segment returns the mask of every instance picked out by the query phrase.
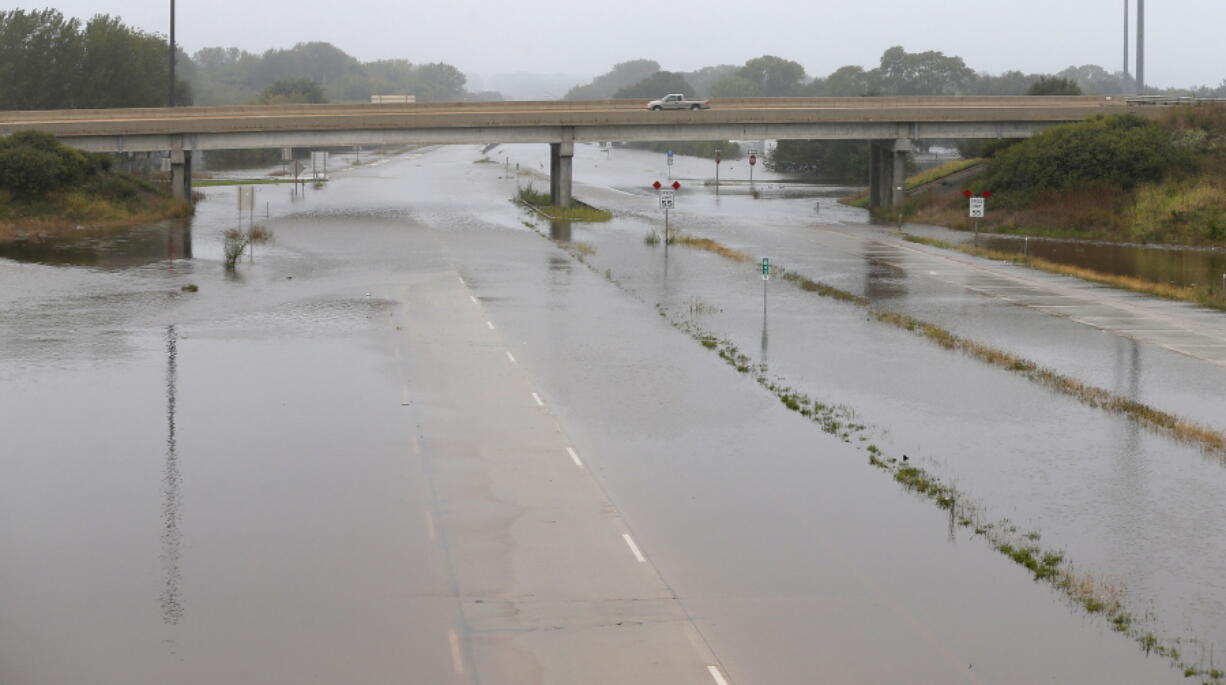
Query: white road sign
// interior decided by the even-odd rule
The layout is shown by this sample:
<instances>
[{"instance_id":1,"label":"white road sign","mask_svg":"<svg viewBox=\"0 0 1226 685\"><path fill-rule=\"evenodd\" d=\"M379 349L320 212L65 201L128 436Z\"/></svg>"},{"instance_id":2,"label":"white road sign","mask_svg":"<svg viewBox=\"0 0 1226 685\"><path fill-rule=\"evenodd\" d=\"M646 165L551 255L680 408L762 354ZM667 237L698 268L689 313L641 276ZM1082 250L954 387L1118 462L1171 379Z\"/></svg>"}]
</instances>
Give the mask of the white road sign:
<instances>
[{"instance_id":1,"label":"white road sign","mask_svg":"<svg viewBox=\"0 0 1226 685\"><path fill-rule=\"evenodd\" d=\"M675 208L675 191L671 190L661 190L659 193L659 209L670 210Z\"/></svg>"},{"instance_id":2,"label":"white road sign","mask_svg":"<svg viewBox=\"0 0 1226 685\"><path fill-rule=\"evenodd\" d=\"M969 212L970 210L970 218L984 218L985 214L985 198L979 197L972 197L970 200Z\"/></svg>"}]
</instances>

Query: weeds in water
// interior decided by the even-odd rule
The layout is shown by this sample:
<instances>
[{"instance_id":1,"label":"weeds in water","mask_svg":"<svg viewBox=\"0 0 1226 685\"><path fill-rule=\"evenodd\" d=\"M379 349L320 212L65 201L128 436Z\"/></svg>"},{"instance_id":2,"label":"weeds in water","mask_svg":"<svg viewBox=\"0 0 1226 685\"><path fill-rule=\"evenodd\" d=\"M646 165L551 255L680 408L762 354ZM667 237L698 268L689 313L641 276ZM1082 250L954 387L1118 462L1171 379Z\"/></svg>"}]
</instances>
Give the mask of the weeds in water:
<instances>
[{"instance_id":1,"label":"weeds in water","mask_svg":"<svg viewBox=\"0 0 1226 685\"><path fill-rule=\"evenodd\" d=\"M196 284L188 284L181 286L181 292L188 292L193 293L198 292L199 288Z\"/></svg>"},{"instance_id":2,"label":"weeds in water","mask_svg":"<svg viewBox=\"0 0 1226 685\"><path fill-rule=\"evenodd\" d=\"M661 241L661 237L656 231L652 230L644 236L644 244L655 247L654 246L658 245Z\"/></svg>"},{"instance_id":3,"label":"weeds in water","mask_svg":"<svg viewBox=\"0 0 1226 685\"><path fill-rule=\"evenodd\" d=\"M701 238L686 234L678 231L669 236L669 244L680 244L714 253L739 262L755 261L754 257L745 252L724 246L716 241L706 238Z\"/></svg>"},{"instance_id":4,"label":"weeds in water","mask_svg":"<svg viewBox=\"0 0 1226 685\"><path fill-rule=\"evenodd\" d=\"M606 210L596 208L576 200L572 207L561 207L553 205L551 196L547 193L536 191L530 184L518 189L514 199L520 203L526 205L552 219L589 222L600 222L612 220L612 213Z\"/></svg>"},{"instance_id":5,"label":"weeds in water","mask_svg":"<svg viewBox=\"0 0 1226 685\"><path fill-rule=\"evenodd\" d=\"M1143 425L1183 442L1198 445L1203 449L1221 453L1226 452L1226 434L1181 418L1104 389L1095 387L1002 350L957 335L945 328L904 314L875 308L868 299L816 281L785 269L779 269L783 279L799 286L803 290L866 308L875 320L918 334L946 349L963 353L1000 368L1020 374L1034 382L1075 398L1089 406L1125 416ZM679 242L719 254L732 253L737 256L725 255L738 261L752 260L746 253L725 247L713 240L686 236L687 240Z\"/></svg>"},{"instance_id":6,"label":"weeds in water","mask_svg":"<svg viewBox=\"0 0 1226 685\"><path fill-rule=\"evenodd\" d=\"M588 242L576 241L571 244L572 249L580 254L587 256L590 256L596 253L596 249L594 245Z\"/></svg>"}]
</instances>

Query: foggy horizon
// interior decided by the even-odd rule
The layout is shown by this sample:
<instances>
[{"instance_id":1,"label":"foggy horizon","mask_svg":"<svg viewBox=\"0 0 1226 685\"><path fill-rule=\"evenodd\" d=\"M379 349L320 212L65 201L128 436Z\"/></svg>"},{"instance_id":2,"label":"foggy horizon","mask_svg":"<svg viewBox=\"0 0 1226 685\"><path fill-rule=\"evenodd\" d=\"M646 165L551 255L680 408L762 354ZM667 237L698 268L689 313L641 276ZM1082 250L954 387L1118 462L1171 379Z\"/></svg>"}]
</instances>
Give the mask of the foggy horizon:
<instances>
[{"instance_id":1,"label":"foggy horizon","mask_svg":"<svg viewBox=\"0 0 1226 685\"><path fill-rule=\"evenodd\" d=\"M634 0L586 9L587 16L567 20L574 8L557 0L538 0L488 7L470 0L430 8L427 23L416 23L418 13L363 0L343 4L273 0L255 5L228 0L215 0L206 6L178 0L176 40L189 55L205 47L236 47L256 54L312 41L328 42L360 60L403 59L416 63L439 62L451 63L480 84L499 76L524 74L573 78L577 84L609 70L615 63L642 58L656 60L665 71L688 71L720 64L738 64L767 53L801 63L809 77L824 76L847 64L875 67L882 52L898 44L910 52L934 50L960 57L976 72L1056 73L1070 66L1096 64L1113 73L1123 68L1123 7L1119 0L1091 0L1074 6L1058 0L1031 0L1022 11L963 0L951 0L936 10L894 0L865 0L854 5L823 9L818 16L810 6L786 0L758 12L758 23L740 5L723 0L708 3L680 0L666 4ZM1215 86L1226 80L1226 66L1215 56L1226 7L1220 0L1183 0L1175 7L1152 4L1147 8L1146 82L1153 87ZM111 14L144 31L166 35L169 21L169 1L133 7L130 2L66 0L56 3L17 2L14 9L53 8L84 21L96 14ZM797 17L810 20L786 21L790 5ZM1130 45L1131 68L1135 69L1135 45ZM379 17L377 27L370 26L366 17ZM1135 7L1130 22L1135 42Z\"/></svg>"}]
</instances>

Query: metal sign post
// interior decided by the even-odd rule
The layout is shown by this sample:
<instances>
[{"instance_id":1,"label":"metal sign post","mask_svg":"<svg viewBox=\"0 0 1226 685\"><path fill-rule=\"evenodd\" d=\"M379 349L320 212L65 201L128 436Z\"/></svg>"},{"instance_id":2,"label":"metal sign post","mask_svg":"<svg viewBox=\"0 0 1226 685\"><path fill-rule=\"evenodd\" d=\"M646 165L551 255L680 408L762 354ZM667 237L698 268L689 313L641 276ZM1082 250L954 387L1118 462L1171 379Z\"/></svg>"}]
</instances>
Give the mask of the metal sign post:
<instances>
[{"instance_id":1,"label":"metal sign post","mask_svg":"<svg viewBox=\"0 0 1226 685\"><path fill-rule=\"evenodd\" d=\"M719 167L721 159L721 149L716 147L715 151L714 161L715 159L715 180L716 192L718 195L719 181L719 175L720 171Z\"/></svg>"},{"instance_id":2,"label":"metal sign post","mask_svg":"<svg viewBox=\"0 0 1226 685\"><path fill-rule=\"evenodd\" d=\"M771 271L770 258L765 256L761 258L761 275L763 283L763 305L764 317L767 310L767 284L770 278Z\"/></svg>"},{"instance_id":3,"label":"metal sign post","mask_svg":"<svg viewBox=\"0 0 1226 685\"><path fill-rule=\"evenodd\" d=\"M674 163L674 152L670 149L667 153L667 157L668 177L671 181L671 173L672 167Z\"/></svg>"},{"instance_id":4,"label":"metal sign post","mask_svg":"<svg viewBox=\"0 0 1226 685\"><path fill-rule=\"evenodd\" d=\"M756 153L751 153L749 157L750 173L749 177L751 188L753 184L753 176L754 166L756 165L757 157Z\"/></svg>"},{"instance_id":5,"label":"metal sign post","mask_svg":"<svg viewBox=\"0 0 1226 685\"><path fill-rule=\"evenodd\" d=\"M977 195L969 190L964 190L963 195L969 199L969 217L975 220L974 229L974 239L977 245L980 220L984 218L986 214L986 199L991 197L992 193L989 191L984 191Z\"/></svg>"}]
</instances>

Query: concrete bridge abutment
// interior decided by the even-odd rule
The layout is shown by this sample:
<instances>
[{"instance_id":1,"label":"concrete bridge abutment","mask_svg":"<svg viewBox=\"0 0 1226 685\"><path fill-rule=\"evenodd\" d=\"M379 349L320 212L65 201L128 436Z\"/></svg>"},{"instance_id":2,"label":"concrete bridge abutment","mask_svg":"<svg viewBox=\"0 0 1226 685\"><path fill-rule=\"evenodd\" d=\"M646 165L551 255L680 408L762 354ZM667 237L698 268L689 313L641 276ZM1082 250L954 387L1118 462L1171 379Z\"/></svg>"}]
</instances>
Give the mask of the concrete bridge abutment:
<instances>
[{"instance_id":1,"label":"concrete bridge abutment","mask_svg":"<svg viewBox=\"0 0 1226 685\"><path fill-rule=\"evenodd\" d=\"M171 194L175 199L190 201L192 193L192 150L184 150L182 136L176 136L173 140L170 154L171 170Z\"/></svg>"},{"instance_id":2,"label":"concrete bridge abutment","mask_svg":"<svg viewBox=\"0 0 1226 685\"><path fill-rule=\"evenodd\" d=\"M913 148L909 138L884 141L871 141L870 146L870 180L869 207L893 206L901 203L905 196L906 165L907 155Z\"/></svg>"},{"instance_id":3,"label":"concrete bridge abutment","mask_svg":"<svg viewBox=\"0 0 1226 685\"><path fill-rule=\"evenodd\" d=\"M551 204L560 207L568 207L572 206L574 139L574 129L563 129L562 142L550 143L550 190Z\"/></svg>"}]
</instances>

